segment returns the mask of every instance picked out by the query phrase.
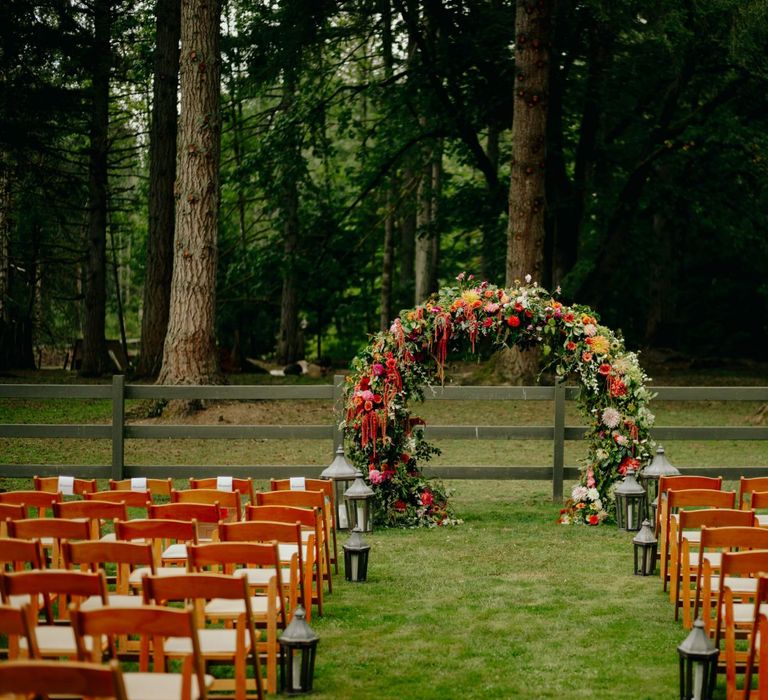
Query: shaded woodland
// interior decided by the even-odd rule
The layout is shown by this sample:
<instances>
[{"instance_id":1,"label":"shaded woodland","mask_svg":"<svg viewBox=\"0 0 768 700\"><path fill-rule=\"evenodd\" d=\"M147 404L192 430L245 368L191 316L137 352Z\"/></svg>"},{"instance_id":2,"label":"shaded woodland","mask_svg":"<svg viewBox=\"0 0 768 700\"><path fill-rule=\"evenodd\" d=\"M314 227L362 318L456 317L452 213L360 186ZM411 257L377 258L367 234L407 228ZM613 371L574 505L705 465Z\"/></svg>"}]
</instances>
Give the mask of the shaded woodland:
<instances>
[{"instance_id":1,"label":"shaded woodland","mask_svg":"<svg viewBox=\"0 0 768 700\"><path fill-rule=\"evenodd\" d=\"M69 347L81 337L83 375L109 372L106 339L137 340L136 373L172 382L217 380L222 347L235 366L243 357L266 357L280 363L325 358L343 364L378 330L464 270L502 285L529 273L548 289L560 288L563 300L589 304L634 347L666 348L695 357L766 359L768 338L768 4L763 0L714 0L710 2L614 0L281 0L155 0L4 0L0 9L0 369L33 367L38 346Z\"/></svg>"}]
</instances>

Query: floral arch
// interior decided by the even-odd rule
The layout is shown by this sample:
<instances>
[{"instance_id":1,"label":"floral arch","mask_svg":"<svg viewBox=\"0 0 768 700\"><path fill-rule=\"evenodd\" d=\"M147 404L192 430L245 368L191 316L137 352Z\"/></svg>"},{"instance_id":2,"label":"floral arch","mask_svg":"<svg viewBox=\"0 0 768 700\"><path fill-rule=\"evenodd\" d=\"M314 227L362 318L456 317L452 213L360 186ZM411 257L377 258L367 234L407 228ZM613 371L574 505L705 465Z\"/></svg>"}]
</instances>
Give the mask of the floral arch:
<instances>
[{"instance_id":1,"label":"floral arch","mask_svg":"<svg viewBox=\"0 0 768 700\"><path fill-rule=\"evenodd\" d=\"M456 522L444 487L439 481L426 479L418 466L439 451L424 439L421 419L412 416L409 403L423 399L423 386L443 381L445 362L449 349L468 346L474 353L477 342L484 340L495 346L540 346L547 365L559 377L576 377L581 383L579 406L590 424L586 436L589 452L581 468L581 478L561 512L560 522L595 525L613 518L613 487L629 467L637 468L650 454L649 431L655 418L647 406L652 394L645 386L646 378L635 353L626 350L621 337L600 323L594 311L583 305L566 306L529 278L509 288L501 288L462 274L457 277L458 286L446 287L416 308L402 312L387 331L378 333L355 359L346 385L344 426L350 459L363 471L375 493L379 524L408 527L441 525Z\"/></svg>"}]
</instances>

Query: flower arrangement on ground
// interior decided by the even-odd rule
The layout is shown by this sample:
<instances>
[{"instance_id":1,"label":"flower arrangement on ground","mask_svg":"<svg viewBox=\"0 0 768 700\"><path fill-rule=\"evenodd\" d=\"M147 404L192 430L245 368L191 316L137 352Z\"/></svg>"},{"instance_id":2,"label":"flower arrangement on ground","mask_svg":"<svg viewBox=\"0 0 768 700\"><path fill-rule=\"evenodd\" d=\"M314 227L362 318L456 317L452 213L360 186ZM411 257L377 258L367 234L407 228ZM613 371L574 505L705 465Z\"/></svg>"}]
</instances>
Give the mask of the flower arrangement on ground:
<instances>
[{"instance_id":1,"label":"flower arrangement on ground","mask_svg":"<svg viewBox=\"0 0 768 700\"><path fill-rule=\"evenodd\" d=\"M586 438L590 449L581 471L581 478L561 512L560 523L597 525L613 517L613 488L629 467L638 468L650 455L649 431L655 418L648 408L651 395L636 354L626 350L620 336L601 324L595 312L583 305L564 306L554 295L527 279L506 289L461 274L457 279L458 285L444 288L416 308L402 312L387 331L378 333L353 361L352 372L347 378L344 423L349 456L362 470L375 493L378 523L393 526L434 526L456 522L445 488L439 481L426 479L418 466L439 451L423 438L423 421L411 414L409 404L423 399L423 387L443 381L448 350L468 346L473 352L479 342L489 342L494 346L540 346L546 363L558 377L577 377L581 386L579 404L590 425Z\"/></svg>"}]
</instances>

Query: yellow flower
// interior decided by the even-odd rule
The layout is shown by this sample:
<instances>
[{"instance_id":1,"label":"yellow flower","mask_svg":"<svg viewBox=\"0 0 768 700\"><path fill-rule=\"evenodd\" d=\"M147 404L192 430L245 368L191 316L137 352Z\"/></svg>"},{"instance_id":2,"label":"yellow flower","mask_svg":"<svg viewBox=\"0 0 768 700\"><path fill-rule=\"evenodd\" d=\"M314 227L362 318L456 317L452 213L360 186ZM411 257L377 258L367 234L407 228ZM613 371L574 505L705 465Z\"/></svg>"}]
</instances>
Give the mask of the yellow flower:
<instances>
[{"instance_id":1,"label":"yellow flower","mask_svg":"<svg viewBox=\"0 0 768 700\"><path fill-rule=\"evenodd\" d=\"M467 304L471 304L476 301L480 300L480 295L476 291L472 290L467 290L462 293L462 298Z\"/></svg>"},{"instance_id":2,"label":"yellow flower","mask_svg":"<svg viewBox=\"0 0 768 700\"><path fill-rule=\"evenodd\" d=\"M610 342L606 337L601 335L596 335L591 340L591 345L592 349L596 354L601 355L605 355L609 352L610 348Z\"/></svg>"}]
</instances>

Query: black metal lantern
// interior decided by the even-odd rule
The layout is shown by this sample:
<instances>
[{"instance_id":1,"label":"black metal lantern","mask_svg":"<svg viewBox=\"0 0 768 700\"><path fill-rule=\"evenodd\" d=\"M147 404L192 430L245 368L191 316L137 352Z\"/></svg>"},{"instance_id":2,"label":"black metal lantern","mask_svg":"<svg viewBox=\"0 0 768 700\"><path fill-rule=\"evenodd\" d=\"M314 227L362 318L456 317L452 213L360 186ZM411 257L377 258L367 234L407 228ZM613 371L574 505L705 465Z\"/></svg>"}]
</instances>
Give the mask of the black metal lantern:
<instances>
[{"instance_id":1,"label":"black metal lantern","mask_svg":"<svg viewBox=\"0 0 768 700\"><path fill-rule=\"evenodd\" d=\"M616 519L619 529L630 531L638 531L646 515L646 493L643 487L636 481L634 469L628 468L623 481L615 490L616 512Z\"/></svg>"},{"instance_id":2,"label":"black metal lantern","mask_svg":"<svg viewBox=\"0 0 768 700\"><path fill-rule=\"evenodd\" d=\"M651 510L649 514L655 523L655 513L658 506L658 498L659 496L658 489L661 476L680 476L680 471L670 463L666 457L664 447L659 444L655 455L648 465L642 469L638 476L640 482L646 490L647 500Z\"/></svg>"},{"instance_id":3,"label":"black metal lantern","mask_svg":"<svg viewBox=\"0 0 768 700\"><path fill-rule=\"evenodd\" d=\"M712 700L717 674L717 663L719 650L710 639L705 630L703 620L699 617L694 623L690 634L677 648L680 659L679 663L680 683L680 700Z\"/></svg>"},{"instance_id":4,"label":"black metal lantern","mask_svg":"<svg viewBox=\"0 0 768 700\"><path fill-rule=\"evenodd\" d=\"M356 526L352 531L351 535L347 543L343 545L345 566L345 579L354 582L363 582L367 580L367 573L369 554L371 547L363 540L361 528Z\"/></svg>"},{"instance_id":5,"label":"black metal lantern","mask_svg":"<svg viewBox=\"0 0 768 700\"><path fill-rule=\"evenodd\" d=\"M348 525L349 529L353 529L357 526L364 532L372 532L371 502L374 495L373 490L364 482L361 471L357 471L355 480L351 486L344 492L344 500L346 505Z\"/></svg>"},{"instance_id":6,"label":"black metal lantern","mask_svg":"<svg viewBox=\"0 0 768 700\"><path fill-rule=\"evenodd\" d=\"M654 534L649 520L645 519L638 534L633 538L634 552L634 574L640 576L649 576L654 574L655 570L658 541Z\"/></svg>"},{"instance_id":7,"label":"black metal lantern","mask_svg":"<svg viewBox=\"0 0 768 700\"><path fill-rule=\"evenodd\" d=\"M280 647L280 675L282 692L288 695L308 694L312 691L316 650L319 638L306 621L304 608L300 605L296 606L292 619L278 640Z\"/></svg>"},{"instance_id":8,"label":"black metal lantern","mask_svg":"<svg viewBox=\"0 0 768 700\"><path fill-rule=\"evenodd\" d=\"M321 479L331 480L334 485L334 491L335 503L337 511L335 520L337 530L348 529L347 513L344 501L344 494L353 482L358 472L348 460L345 455L343 445L339 445L332 463L319 475Z\"/></svg>"}]
</instances>

